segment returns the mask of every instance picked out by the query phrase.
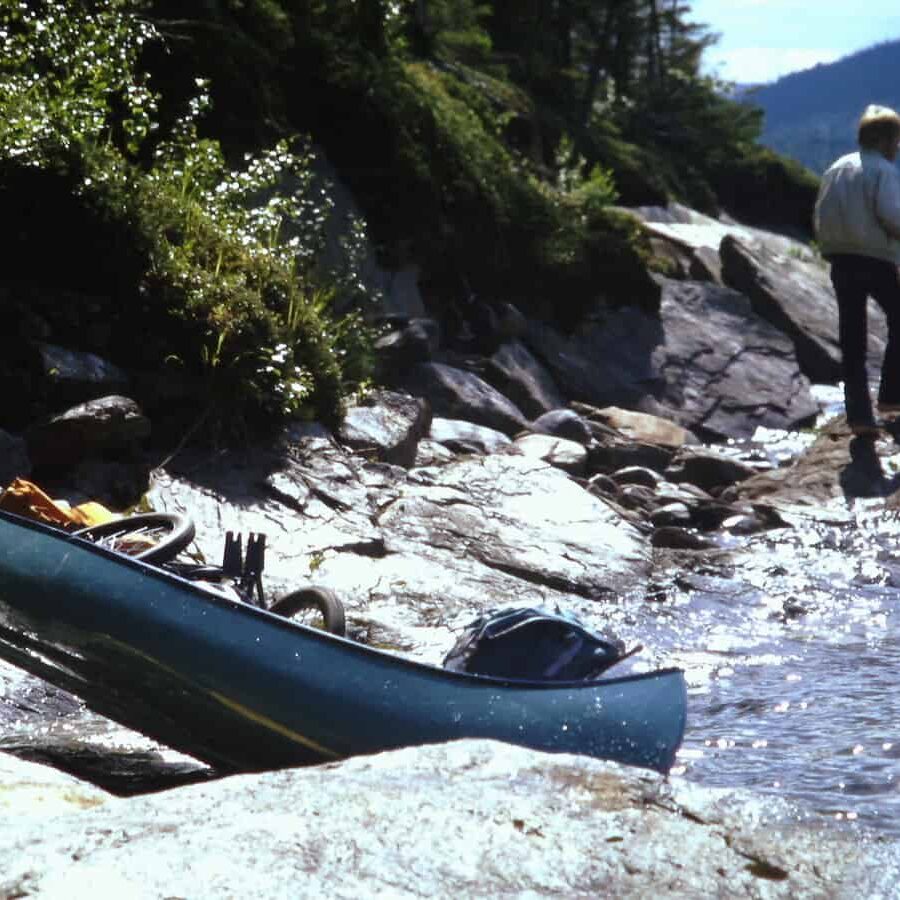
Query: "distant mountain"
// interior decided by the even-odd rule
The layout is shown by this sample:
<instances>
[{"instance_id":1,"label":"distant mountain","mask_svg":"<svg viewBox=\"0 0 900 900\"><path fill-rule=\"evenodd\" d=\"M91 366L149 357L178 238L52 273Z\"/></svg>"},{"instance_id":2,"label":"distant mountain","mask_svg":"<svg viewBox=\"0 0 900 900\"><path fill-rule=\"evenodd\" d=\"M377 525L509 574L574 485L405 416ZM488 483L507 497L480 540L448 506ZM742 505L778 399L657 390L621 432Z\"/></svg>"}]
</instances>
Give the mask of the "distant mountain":
<instances>
[{"instance_id":1,"label":"distant mountain","mask_svg":"<svg viewBox=\"0 0 900 900\"><path fill-rule=\"evenodd\" d=\"M819 174L836 158L856 148L856 125L862 112L869 103L877 103L900 109L900 39L871 47L831 63L785 76L772 83L742 92L746 101L762 108L765 114L764 130L760 142L771 149L797 160Z\"/></svg>"}]
</instances>

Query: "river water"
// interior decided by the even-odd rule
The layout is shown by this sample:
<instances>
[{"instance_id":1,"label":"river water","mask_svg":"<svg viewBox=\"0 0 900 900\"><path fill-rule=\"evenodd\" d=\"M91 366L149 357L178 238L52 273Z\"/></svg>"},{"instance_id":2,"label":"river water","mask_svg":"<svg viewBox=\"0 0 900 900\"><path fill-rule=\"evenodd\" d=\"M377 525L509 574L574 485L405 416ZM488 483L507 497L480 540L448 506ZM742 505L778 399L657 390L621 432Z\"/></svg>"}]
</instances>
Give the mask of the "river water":
<instances>
[{"instance_id":1,"label":"river water","mask_svg":"<svg viewBox=\"0 0 900 900\"><path fill-rule=\"evenodd\" d=\"M745 788L794 800L804 817L862 824L879 832L900 836L900 519L884 510L884 500L858 500L845 503L830 522L798 521L795 527L723 542L732 554L679 573L668 583L663 596L626 602L604 610L601 622L596 607L574 610L594 624L606 626L628 643L646 646L630 665L637 670L676 664L685 670L689 685L689 722L674 772L703 785ZM60 766L122 793L135 793L209 776L208 769L86 712L79 703L0 662L0 748ZM767 435L764 451L775 459L798 451L811 437ZM838 402L834 392L821 391L826 404Z\"/></svg>"},{"instance_id":2,"label":"river water","mask_svg":"<svg viewBox=\"0 0 900 900\"><path fill-rule=\"evenodd\" d=\"M900 836L900 517L885 509L883 497L836 502L832 522L796 521L795 527L729 542L738 554L727 564L680 574L663 601L618 612L614 631L651 648L652 664L676 664L685 670L689 686L689 727L674 771L705 785L746 788L795 800L805 815L843 822L856 822L883 833ZM776 458L796 452L813 437L770 436L769 452ZM840 404L840 392L822 387L819 392L829 416Z\"/></svg>"},{"instance_id":3,"label":"river water","mask_svg":"<svg viewBox=\"0 0 900 900\"><path fill-rule=\"evenodd\" d=\"M684 668L689 684L689 726L676 770L703 784L746 787L795 799L812 814L863 823L878 830L900 835L900 552L900 529L897 522L881 523L876 515L846 528L812 530L757 543L755 563L728 577L718 572L682 576L676 593L655 609L643 610L629 630L654 646L654 653ZM869 532L858 539L846 534L849 527Z\"/></svg>"}]
</instances>

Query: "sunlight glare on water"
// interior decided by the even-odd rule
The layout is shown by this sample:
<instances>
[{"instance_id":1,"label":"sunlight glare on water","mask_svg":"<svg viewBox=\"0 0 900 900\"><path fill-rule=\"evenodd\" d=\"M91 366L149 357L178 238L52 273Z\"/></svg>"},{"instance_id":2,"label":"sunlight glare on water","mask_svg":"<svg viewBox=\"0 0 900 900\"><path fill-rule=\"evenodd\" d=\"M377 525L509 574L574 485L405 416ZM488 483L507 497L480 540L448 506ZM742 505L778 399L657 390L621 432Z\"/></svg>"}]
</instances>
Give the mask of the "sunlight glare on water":
<instances>
[{"instance_id":1,"label":"sunlight glare on water","mask_svg":"<svg viewBox=\"0 0 900 900\"><path fill-rule=\"evenodd\" d=\"M816 541L791 540L758 556L739 574L746 589L740 598L729 592L729 614L724 622L706 614L718 597L689 588L678 604L685 616L671 634L678 637L672 652L689 675L689 730L679 758L679 771L702 783L769 792L797 800L811 810L835 820L862 823L900 835L900 620L897 616L900 591L890 583L893 552L884 550L884 534L897 531L879 526L868 532L866 546L854 540L856 557L838 550L822 552ZM753 589L754 582L765 588L765 593Z\"/></svg>"}]
</instances>

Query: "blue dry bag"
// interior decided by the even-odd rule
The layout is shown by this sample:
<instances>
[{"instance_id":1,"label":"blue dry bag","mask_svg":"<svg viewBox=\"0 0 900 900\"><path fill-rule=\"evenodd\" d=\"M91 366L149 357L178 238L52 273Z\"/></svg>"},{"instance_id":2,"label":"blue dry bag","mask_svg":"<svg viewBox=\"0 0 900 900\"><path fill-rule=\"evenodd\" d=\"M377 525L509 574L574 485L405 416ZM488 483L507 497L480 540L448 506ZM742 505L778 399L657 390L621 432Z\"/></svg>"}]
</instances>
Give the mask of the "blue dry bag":
<instances>
[{"instance_id":1,"label":"blue dry bag","mask_svg":"<svg viewBox=\"0 0 900 900\"><path fill-rule=\"evenodd\" d=\"M620 640L604 637L590 630L572 616L529 608L510 608L488 612L468 625L442 663L445 668L455 671L506 678L534 680L590 680L598 677L607 669L626 655L625 646Z\"/></svg>"}]
</instances>

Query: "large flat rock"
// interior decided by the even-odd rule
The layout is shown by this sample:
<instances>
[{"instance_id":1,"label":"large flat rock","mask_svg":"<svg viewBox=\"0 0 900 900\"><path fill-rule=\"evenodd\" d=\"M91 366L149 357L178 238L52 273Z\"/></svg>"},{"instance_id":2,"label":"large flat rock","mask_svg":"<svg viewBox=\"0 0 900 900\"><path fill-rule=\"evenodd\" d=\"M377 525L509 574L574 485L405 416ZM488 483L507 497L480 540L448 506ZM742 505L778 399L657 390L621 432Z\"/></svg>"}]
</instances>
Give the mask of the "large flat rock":
<instances>
[{"instance_id":1,"label":"large flat rock","mask_svg":"<svg viewBox=\"0 0 900 900\"><path fill-rule=\"evenodd\" d=\"M99 788L50 767L21 760L5 753L0 753L0 820L8 827L26 828L31 822L42 822L68 813L93 809L110 800L111 796ZM0 874L0 893L5 897L9 895L2 892L2 874Z\"/></svg>"},{"instance_id":2,"label":"large flat rock","mask_svg":"<svg viewBox=\"0 0 900 900\"><path fill-rule=\"evenodd\" d=\"M651 351L654 366L665 381L658 402L674 419L689 430L719 437L751 437L758 427L789 429L811 421L820 410L810 394L810 381L801 373L791 340L755 312L747 298L738 292L705 283L667 281L664 287L661 311L665 341Z\"/></svg>"},{"instance_id":3,"label":"large flat rock","mask_svg":"<svg viewBox=\"0 0 900 900\"><path fill-rule=\"evenodd\" d=\"M892 896L900 871L896 845L800 823L786 805L736 792L707 789L582 757L542 754L492 742L468 741L406 750L319 767L237 777L44 817L38 821L4 819L0 827L0 895L68 898L125 897L257 898L464 897L544 897L799 898Z\"/></svg>"},{"instance_id":4,"label":"large flat rock","mask_svg":"<svg viewBox=\"0 0 900 900\"><path fill-rule=\"evenodd\" d=\"M225 530L268 534L265 583L273 596L312 581L333 588L344 602L353 634L437 662L454 642L454 631L489 607L500 605L559 605L641 594L650 575L651 553L648 538L605 501L591 494L561 470L512 448L486 456L461 457L433 467L409 470L364 460L345 451L324 436L299 441L287 455L269 457L254 452L222 462L209 457L183 458L179 470L156 472L150 498L156 509L187 513L196 521L197 545L207 561L220 562Z\"/></svg>"},{"instance_id":5,"label":"large flat rock","mask_svg":"<svg viewBox=\"0 0 900 900\"><path fill-rule=\"evenodd\" d=\"M666 242L693 259L697 270L715 269L714 278L748 296L756 312L792 339L802 370L813 382L836 383L840 378L837 307L830 281L828 264L807 244L787 236L729 221L718 220L673 203L668 208L645 207L632 210L652 237ZM876 303L869 301L869 363L873 368L881 364L886 341L886 319Z\"/></svg>"},{"instance_id":6,"label":"large flat rock","mask_svg":"<svg viewBox=\"0 0 900 900\"><path fill-rule=\"evenodd\" d=\"M809 421L819 410L810 393L810 382L800 371L792 340L755 312L748 298L736 291L709 283L663 279L661 305L657 316L633 307L600 312L576 333L565 337L545 326L531 325L527 339L533 350L544 361L567 396L596 407L617 406L661 414L698 434L716 437L750 437L759 426L784 429Z\"/></svg>"},{"instance_id":7,"label":"large flat rock","mask_svg":"<svg viewBox=\"0 0 900 900\"><path fill-rule=\"evenodd\" d=\"M819 257L779 248L771 242L750 242L728 234L722 241L720 249L723 278L727 284L749 296L756 312L790 337L794 344L801 369L812 380L819 383L837 383L841 377L841 362L838 341L838 312L827 263ZM879 364L885 349L887 330L885 317L873 300L869 304L869 365Z\"/></svg>"}]
</instances>

